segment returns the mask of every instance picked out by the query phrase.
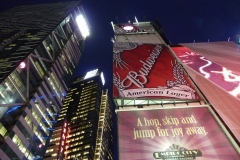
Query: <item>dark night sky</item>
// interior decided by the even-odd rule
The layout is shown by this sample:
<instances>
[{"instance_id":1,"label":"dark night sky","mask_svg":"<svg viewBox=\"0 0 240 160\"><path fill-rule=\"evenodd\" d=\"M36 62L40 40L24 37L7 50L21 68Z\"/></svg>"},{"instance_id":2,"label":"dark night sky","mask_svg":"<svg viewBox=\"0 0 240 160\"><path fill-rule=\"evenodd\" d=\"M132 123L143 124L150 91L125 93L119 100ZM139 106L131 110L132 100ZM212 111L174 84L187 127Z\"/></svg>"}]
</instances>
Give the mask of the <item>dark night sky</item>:
<instances>
[{"instance_id":1,"label":"dark night sky","mask_svg":"<svg viewBox=\"0 0 240 160\"><path fill-rule=\"evenodd\" d=\"M88 71L96 68L101 67L104 72L107 84L106 86L112 93L112 45L111 38L114 34L110 24L111 20L115 23L125 23L129 20L134 21L135 15L139 21L150 21L154 19L158 20L161 25L162 25L165 32L165 36L170 40L171 44L186 43L190 43L194 41L199 42L216 41L227 41L230 36L233 41L236 35L240 33L240 0L209 0L211 1L203 0L134 0L87 0L83 0L82 4L91 27L91 35L87 40L85 49L79 66L75 74L76 76L84 74ZM58 2L62 0L9 0L9 1L0 0L0 12L15 6L29 4L45 3Z\"/></svg>"}]
</instances>

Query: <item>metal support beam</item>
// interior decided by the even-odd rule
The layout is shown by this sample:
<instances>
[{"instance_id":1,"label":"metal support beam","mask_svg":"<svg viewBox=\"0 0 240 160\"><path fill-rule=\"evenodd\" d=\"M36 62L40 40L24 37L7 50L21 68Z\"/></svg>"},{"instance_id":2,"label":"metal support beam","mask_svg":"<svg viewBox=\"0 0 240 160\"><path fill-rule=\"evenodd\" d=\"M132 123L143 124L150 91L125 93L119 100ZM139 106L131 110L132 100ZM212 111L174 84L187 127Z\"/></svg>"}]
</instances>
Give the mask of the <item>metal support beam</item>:
<instances>
[{"instance_id":1,"label":"metal support beam","mask_svg":"<svg viewBox=\"0 0 240 160\"><path fill-rule=\"evenodd\" d=\"M26 98L20 90L18 86L17 86L15 82L12 78L11 75L7 77L9 78L9 79L16 89L19 94L22 98L25 103L27 100Z\"/></svg>"},{"instance_id":2,"label":"metal support beam","mask_svg":"<svg viewBox=\"0 0 240 160\"><path fill-rule=\"evenodd\" d=\"M0 104L0 107L6 107L19 106L24 105L24 103L12 103L10 104Z\"/></svg>"},{"instance_id":3,"label":"metal support beam","mask_svg":"<svg viewBox=\"0 0 240 160\"><path fill-rule=\"evenodd\" d=\"M64 37L55 31L52 32L57 35L63 39L68 40L66 39L68 38Z\"/></svg>"},{"instance_id":4,"label":"metal support beam","mask_svg":"<svg viewBox=\"0 0 240 160\"><path fill-rule=\"evenodd\" d=\"M53 62L53 61L39 56L32 54L29 55L32 57L33 57L44 60L44 61Z\"/></svg>"},{"instance_id":5,"label":"metal support beam","mask_svg":"<svg viewBox=\"0 0 240 160\"><path fill-rule=\"evenodd\" d=\"M29 61L30 56L28 56L27 59L27 99L29 99L29 88L30 90L29 83L29 77L30 79L29 75L30 69L29 71L30 67L30 59Z\"/></svg>"}]
</instances>

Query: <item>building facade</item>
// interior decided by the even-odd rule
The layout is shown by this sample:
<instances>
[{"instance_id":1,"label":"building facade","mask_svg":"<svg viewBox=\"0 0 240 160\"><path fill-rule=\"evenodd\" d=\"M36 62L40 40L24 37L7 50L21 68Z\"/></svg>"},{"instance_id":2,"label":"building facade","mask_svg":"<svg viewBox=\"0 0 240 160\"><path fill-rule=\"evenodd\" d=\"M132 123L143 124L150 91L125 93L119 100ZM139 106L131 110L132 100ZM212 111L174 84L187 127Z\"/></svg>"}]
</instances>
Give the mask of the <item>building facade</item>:
<instances>
[{"instance_id":1,"label":"building facade","mask_svg":"<svg viewBox=\"0 0 240 160\"><path fill-rule=\"evenodd\" d=\"M0 14L0 109L0 133L1 137L0 150L0 159L8 160L19 159L40 159L44 153L54 127L64 99L69 86L71 84L73 71L78 64L82 53L85 39L87 35L81 30L81 26L88 24L83 20L84 12L80 5L80 2L62 2L64 3L44 4L20 6L1 13Z\"/></svg>"},{"instance_id":2,"label":"building facade","mask_svg":"<svg viewBox=\"0 0 240 160\"><path fill-rule=\"evenodd\" d=\"M238 64L235 59L239 59L238 55L239 51L237 45L232 42L218 43L196 43L176 45L170 45L164 35L161 25L155 20L151 22L138 22L137 18L135 23L112 24L115 35L113 42L113 96L116 106L118 129L118 150L120 160L130 159L135 160L158 159L199 159L203 160L214 159L239 159L239 123L237 119L240 102L238 98L239 94L238 87L239 85L237 68ZM213 78L215 73L225 75L221 77ZM223 83L221 79L225 79L229 84Z\"/></svg>"},{"instance_id":3,"label":"building facade","mask_svg":"<svg viewBox=\"0 0 240 160\"><path fill-rule=\"evenodd\" d=\"M61 159L78 160L113 160L113 138L112 134L113 126L112 104L110 99L108 95L108 91L103 88L103 74L97 69L87 73L86 76L77 78L73 83L64 101L63 106L59 115L51 140L43 160Z\"/></svg>"}]
</instances>

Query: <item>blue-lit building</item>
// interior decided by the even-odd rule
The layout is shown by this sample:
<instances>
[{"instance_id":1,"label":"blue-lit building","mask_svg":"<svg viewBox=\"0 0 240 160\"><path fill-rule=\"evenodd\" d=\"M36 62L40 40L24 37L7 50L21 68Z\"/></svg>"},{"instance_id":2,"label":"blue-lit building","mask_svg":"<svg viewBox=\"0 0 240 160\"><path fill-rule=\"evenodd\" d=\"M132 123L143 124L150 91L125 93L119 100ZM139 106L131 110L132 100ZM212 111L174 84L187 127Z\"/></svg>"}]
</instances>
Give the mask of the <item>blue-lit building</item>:
<instances>
[{"instance_id":1,"label":"blue-lit building","mask_svg":"<svg viewBox=\"0 0 240 160\"><path fill-rule=\"evenodd\" d=\"M84 42L89 33L84 12L79 2L74 1L72 2L64 2L58 3L20 6L1 13L0 14L0 159L9 160L14 160L23 159L27 160L34 159L40 159L44 154L61 107L70 83L71 84L73 71L78 64L83 50Z\"/></svg>"}]
</instances>

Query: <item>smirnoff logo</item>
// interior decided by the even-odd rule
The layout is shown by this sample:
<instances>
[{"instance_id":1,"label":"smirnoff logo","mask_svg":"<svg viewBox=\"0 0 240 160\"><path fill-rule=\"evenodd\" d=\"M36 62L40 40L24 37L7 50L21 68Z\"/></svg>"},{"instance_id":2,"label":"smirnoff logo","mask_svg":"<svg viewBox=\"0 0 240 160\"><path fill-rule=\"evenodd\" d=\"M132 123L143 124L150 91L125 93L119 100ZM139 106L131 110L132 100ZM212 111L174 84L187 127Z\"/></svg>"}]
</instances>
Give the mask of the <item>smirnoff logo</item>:
<instances>
[{"instance_id":1,"label":"smirnoff logo","mask_svg":"<svg viewBox=\"0 0 240 160\"><path fill-rule=\"evenodd\" d=\"M190 150L188 150L184 148L174 144L168 147L170 148L166 150L168 151L165 151L155 152L154 151L153 156L155 159L170 160L194 160L197 158L195 157L200 157L202 156L202 152L201 151L196 149Z\"/></svg>"},{"instance_id":2,"label":"smirnoff logo","mask_svg":"<svg viewBox=\"0 0 240 160\"><path fill-rule=\"evenodd\" d=\"M115 72L113 76L113 82L117 89L120 97L141 97L152 96L156 97L160 96L187 99L195 99L195 91L189 85L185 79L184 74L180 65L175 63L176 62L168 50L164 45L144 44L138 44L132 43L126 44L122 42L118 43L114 44L114 54ZM136 62L134 58L130 60L126 58L130 58L132 57L136 57ZM129 57L125 56L129 53ZM161 74L161 70L165 71ZM156 73L152 76L154 71ZM163 59L163 62L159 61ZM129 64L128 61L132 61ZM162 65L162 68L158 67ZM151 49L148 48L150 45ZM125 54L124 56L121 54Z\"/></svg>"}]
</instances>

